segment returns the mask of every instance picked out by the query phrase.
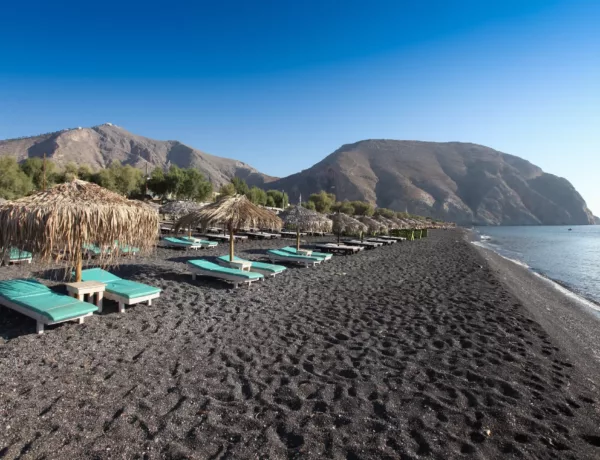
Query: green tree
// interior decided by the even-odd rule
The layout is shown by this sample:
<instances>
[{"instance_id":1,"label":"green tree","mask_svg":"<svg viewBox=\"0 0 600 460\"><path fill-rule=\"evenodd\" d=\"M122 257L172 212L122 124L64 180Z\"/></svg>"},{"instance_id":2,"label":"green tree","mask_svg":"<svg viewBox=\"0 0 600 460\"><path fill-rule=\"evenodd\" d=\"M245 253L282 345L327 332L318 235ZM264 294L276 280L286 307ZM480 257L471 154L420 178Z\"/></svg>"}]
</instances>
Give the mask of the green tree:
<instances>
[{"instance_id":1,"label":"green tree","mask_svg":"<svg viewBox=\"0 0 600 460\"><path fill-rule=\"evenodd\" d=\"M268 207L276 207L276 206L275 202L272 196L267 196L266 205Z\"/></svg>"},{"instance_id":2,"label":"green tree","mask_svg":"<svg viewBox=\"0 0 600 460\"><path fill-rule=\"evenodd\" d=\"M335 212L340 212L349 215L354 215L355 210L354 207L349 201L346 200L342 202L337 202L332 206L332 210Z\"/></svg>"},{"instance_id":3,"label":"green tree","mask_svg":"<svg viewBox=\"0 0 600 460\"><path fill-rule=\"evenodd\" d=\"M231 181L231 182L235 188L237 194L243 195L247 195L248 191L249 193L249 188L247 184L243 179L236 177L234 177Z\"/></svg>"},{"instance_id":4,"label":"green tree","mask_svg":"<svg viewBox=\"0 0 600 460\"><path fill-rule=\"evenodd\" d=\"M169 170L165 176L167 194L177 197L179 194L185 180L185 174L183 170L176 165L172 165Z\"/></svg>"},{"instance_id":5,"label":"green tree","mask_svg":"<svg viewBox=\"0 0 600 460\"><path fill-rule=\"evenodd\" d=\"M386 208L377 208L375 211L375 215L379 215L384 217L386 218L390 218L395 217L396 213L396 212Z\"/></svg>"},{"instance_id":6,"label":"green tree","mask_svg":"<svg viewBox=\"0 0 600 460\"><path fill-rule=\"evenodd\" d=\"M90 167L91 166L85 165L80 165L77 171L77 177L82 180L86 181L91 182L93 177L94 173Z\"/></svg>"},{"instance_id":7,"label":"green tree","mask_svg":"<svg viewBox=\"0 0 600 460\"><path fill-rule=\"evenodd\" d=\"M249 200L255 204L260 205L266 205L267 201L267 193L263 190L255 186L251 187L246 195Z\"/></svg>"},{"instance_id":8,"label":"green tree","mask_svg":"<svg viewBox=\"0 0 600 460\"><path fill-rule=\"evenodd\" d=\"M19 166L15 158L11 157L0 157L0 197L10 200L19 198L29 193L33 190L33 183L31 179Z\"/></svg>"},{"instance_id":9,"label":"green tree","mask_svg":"<svg viewBox=\"0 0 600 460\"><path fill-rule=\"evenodd\" d=\"M177 197L182 199L202 201L208 198L212 193L212 184L206 180L202 174L196 168L183 169L183 180Z\"/></svg>"},{"instance_id":10,"label":"green tree","mask_svg":"<svg viewBox=\"0 0 600 460\"><path fill-rule=\"evenodd\" d=\"M302 205L304 207L307 209L315 211L316 209L315 203L312 201L306 201L308 202L303 202Z\"/></svg>"},{"instance_id":11,"label":"green tree","mask_svg":"<svg viewBox=\"0 0 600 460\"><path fill-rule=\"evenodd\" d=\"M331 209L335 202L335 195L327 193L324 191L320 191L319 193L311 194L309 198L309 202L313 202L315 207L315 211L322 213L327 213L331 211Z\"/></svg>"},{"instance_id":12,"label":"green tree","mask_svg":"<svg viewBox=\"0 0 600 460\"><path fill-rule=\"evenodd\" d=\"M65 166L63 170L61 179L59 180L62 182L68 182L73 180L74 179L78 178L78 172L79 168L78 167L75 163L71 162L70 162L65 165Z\"/></svg>"},{"instance_id":13,"label":"green tree","mask_svg":"<svg viewBox=\"0 0 600 460\"><path fill-rule=\"evenodd\" d=\"M370 203L362 201L352 201L351 204L354 208L354 214L360 216L372 216L374 213L374 209L372 205Z\"/></svg>"},{"instance_id":14,"label":"green tree","mask_svg":"<svg viewBox=\"0 0 600 460\"><path fill-rule=\"evenodd\" d=\"M161 196L159 197L163 198L167 195L167 185L165 176L164 171L160 168L155 168L152 172L149 179L147 183L150 191L156 195Z\"/></svg>"},{"instance_id":15,"label":"green tree","mask_svg":"<svg viewBox=\"0 0 600 460\"><path fill-rule=\"evenodd\" d=\"M28 158L21 163L20 168L31 180L35 189L41 190L43 185L44 167L44 159L37 157ZM49 187L53 185L57 182L56 165L51 161L46 159L46 170L45 174L46 178L46 186Z\"/></svg>"},{"instance_id":16,"label":"green tree","mask_svg":"<svg viewBox=\"0 0 600 460\"><path fill-rule=\"evenodd\" d=\"M236 190L234 185L231 183L229 183L222 185L219 191L220 198L221 197L231 196L236 194Z\"/></svg>"},{"instance_id":17,"label":"green tree","mask_svg":"<svg viewBox=\"0 0 600 460\"><path fill-rule=\"evenodd\" d=\"M115 188L113 190L123 195L128 196L134 193L138 193L141 191L143 183L144 183L142 171L129 165L124 166L117 163L111 165L108 169L113 177L114 185Z\"/></svg>"},{"instance_id":18,"label":"green tree","mask_svg":"<svg viewBox=\"0 0 600 460\"><path fill-rule=\"evenodd\" d=\"M406 212L396 212L396 217L399 218L406 219L404 218L409 218L410 214Z\"/></svg>"},{"instance_id":19,"label":"green tree","mask_svg":"<svg viewBox=\"0 0 600 460\"><path fill-rule=\"evenodd\" d=\"M113 174L109 169L103 169L93 176L93 182L101 186L110 190L114 191L116 190L116 186Z\"/></svg>"}]
</instances>

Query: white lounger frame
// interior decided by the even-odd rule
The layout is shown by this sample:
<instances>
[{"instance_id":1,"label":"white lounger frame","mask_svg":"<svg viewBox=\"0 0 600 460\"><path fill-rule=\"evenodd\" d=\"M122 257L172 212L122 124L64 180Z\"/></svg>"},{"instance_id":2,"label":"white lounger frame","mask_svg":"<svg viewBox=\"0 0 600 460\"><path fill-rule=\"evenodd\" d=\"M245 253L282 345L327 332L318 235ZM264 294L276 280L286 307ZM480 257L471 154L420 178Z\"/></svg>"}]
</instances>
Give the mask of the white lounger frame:
<instances>
[{"instance_id":1,"label":"white lounger frame","mask_svg":"<svg viewBox=\"0 0 600 460\"><path fill-rule=\"evenodd\" d=\"M84 317L92 316L92 312L79 316L59 321L54 322L42 315L32 311L9 300L2 297L0 297L0 304L5 306L18 312L35 320L36 320L36 332L41 335L44 331L44 326L57 324L69 321L73 321L78 320L79 324L84 324Z\"/></svg>"},{"instance_id":2,"label":"white lounger frame","mask_svg":"<svg viewBox=\"0 0 600 460\"><path fill-rule=\"evenodd\" d=\"M249 288L252 282L260 281L265 278L251 279L241 278L235 275L231 274L223 273L219 273L212 271L203 269L199 267L193 266L188 264L187 266L192 275L192 279L196 280L197 275L204 276L217 279L233 284L234 288L238 288L239 284L248 284Z\"/></svg>"},{"instance_id":3,"label":"white lounger frame","mask_svg":"<svg viewBox=\"0 0 600 460\"><path fill-rule=\"evenodd\" d=\"M27 258L15 259L10 259L9 255L7 255L3 260L3 261L5 265L14 264L27 263L31 264L32 260L32 258L31 257Z\"/></svg>"},{"instance_id":4,"label":"white lounger frame","mask_svg":"<svg viewBox=\"0 0 600 460\"><path fill-rule=\"evenodd\" d=\"M134 298L130 299L108 291L108 284L103 297L118 302L118 309L119 313L125 313L125 305L129 305L129 306L143 302L147 302L147 305L152 305L152 300L160 297L160 292L153 294ZM99 307L99 312L102 312L102 307Z\"/></svg>"},{"instance_id":5,"label":"white lounger frame","mask_svg":"<svg viewBox=\"0 0 600 460\"><path fill-rule=\"evenodd\" d=\"M271 262L279 261L280 262L293 262L302 265L306 267L313 266L320 264L324 261L324 259L316 260L310 260L296 257L292 254L289 256L283 256L275 255L270 253L266 253Z\"/></svg>"},{"instance_id":6,"label":"white lounger frame","mask_svg":"<svg viewBox=\"0 0 600 460\"><path fill-rule=\"evenodd\" d=\"M373 241L366 240L362 242L358 240L351 240L346 242L350 245L363 245L367 242L367 245L363 247L373 247L375 248L383 246L386 243Z\"/></svg>"},{"instance_id":7,"label":"white lounger frame","mask_svg":"<svg viewBox=\"0 0 600 460\"><path fill-rule=\"evenodd\" d=\"M163 242L166 246L171 247L175 247L189 249L197 250L202 248L202 243L180 244L164 240L163 241Z\"/></svg>"},{"instance_id":8,"label":"white lounger frame","mask_svg":"<svg viewBox=\"0 0 600 460\"><path fill-rule=\"evenodd\" d=\"M285 271L275 272L268 271L254 266L255 265L251 265L250 270L248 271L261 274L265 277L273 277ZM228 268L232 268L231 267L227 265L225 261L218 259L217 262L218 264ZM254 261L248 260L252 263Z\"/></svg>"}]
</instances>

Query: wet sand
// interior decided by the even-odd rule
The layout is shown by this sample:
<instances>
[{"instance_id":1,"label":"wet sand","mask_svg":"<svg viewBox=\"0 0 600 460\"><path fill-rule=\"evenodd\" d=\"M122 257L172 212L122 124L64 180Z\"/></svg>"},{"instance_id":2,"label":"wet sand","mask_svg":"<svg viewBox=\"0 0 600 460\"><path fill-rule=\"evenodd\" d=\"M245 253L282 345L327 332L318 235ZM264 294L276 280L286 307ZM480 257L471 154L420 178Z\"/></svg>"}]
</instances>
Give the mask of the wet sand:
<instances>
[{"instance_id":1,"label":"wet sand","mask_svg":"<svg viewBox=\"0 0 600 460\"><path fill-rule=\"evenodd\" d=\"M116 304L106 301L104 312L80 325L73 323L48 327L46 333L37 337L33 321L0 306L0 455L9 458L123 458L274 459L329 458L340 459L495 458L592 459L600 456L600 398L597 391L598 376L556 337L556 329L541 327L542 310L533 312L503 279L503 267L493 266L457 231L433 231L428 239L392 245L351 256L341 256L314 268L290 268L282 275L237 291L220 282L201 279L193 282L183 262L199 256L225 254L226 247L198 252L158 249L154 256L129 260L115 272L126 278L161 287L164 295L151 306L138 305L118 315ZM281 247L281 242L248 242L238 246L240 255L255 259L269 247ZM24 276L39 269L35 265L0 268L0 279Z\"/></svg>"}]
</instances>

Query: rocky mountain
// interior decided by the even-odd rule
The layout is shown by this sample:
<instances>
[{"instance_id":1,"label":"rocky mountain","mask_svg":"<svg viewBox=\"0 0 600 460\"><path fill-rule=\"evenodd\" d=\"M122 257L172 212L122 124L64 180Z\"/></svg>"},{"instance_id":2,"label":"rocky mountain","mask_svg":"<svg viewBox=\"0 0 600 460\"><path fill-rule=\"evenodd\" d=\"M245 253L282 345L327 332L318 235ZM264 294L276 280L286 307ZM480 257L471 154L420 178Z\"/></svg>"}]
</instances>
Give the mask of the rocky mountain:
<instances>
[{"instance_id":1,"label":"rocky mountain","mask_svg":"<svg viewBox=\"0 0 600 460\"><path fill-rule=\"evenodd\" d=\"M323 190L335 193L338 199L367 200L379 206L448 220L463 224L490 225L518 225L593 224L595 220L582 197L567 180L544 172L538 167L518 157L502 153L482 145L454 142L444 143L385 140L367 140L345 145L309 169L268 184L273 188L286 190L293 201L301 195L306 198L312 193Z\"/></svg>"},{"instance_id":2,"label":"rocky mountain","mask_svg":"<svg viewBox=\"0 0 600 460\"><path fill-rule=\"evenodd\" d=\"M214 185L219 186L227 182L234 177L244 178L250 185L261 186L275 178L263 174L245 163L235 160L211 155L176 141L160 141L133 134L120 127L108 123L90 128L76 128L30 137L0 141L0 155L13 155L20 161L30 157L41 157L44 153L58 165L64 165L70 162L88 165L95 169L107 167L114 160L150 171L156 167L166 167L173 165L184 167L197 167Z\"/></svg>"}]
</instances>

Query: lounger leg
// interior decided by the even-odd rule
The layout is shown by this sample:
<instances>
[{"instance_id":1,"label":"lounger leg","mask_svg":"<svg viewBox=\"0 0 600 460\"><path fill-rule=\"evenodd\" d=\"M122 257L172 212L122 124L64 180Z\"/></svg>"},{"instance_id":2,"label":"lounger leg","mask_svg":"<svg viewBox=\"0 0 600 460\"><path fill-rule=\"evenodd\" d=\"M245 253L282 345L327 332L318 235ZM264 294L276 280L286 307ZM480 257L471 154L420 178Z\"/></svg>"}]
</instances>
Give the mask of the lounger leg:
<instances>
[{"instance_id":1,"label":"lounger leg","mask_svg":"<svg viewBox=\"0 0 600 460\"><path fill-rule=\"evenodd\" d=\"M147 301L147 305L150 306L152 305L152 300L150 299Z\"/></svg>"},{"instance_id":2,"label":"lounger leg","mask_svg":"<svg viewBox=\"0 0 600 460\"><path fill-rule=\"evenodd\" d=\"M196 280L196 274L194 273L192 273L192 280Z\"/></svg>"},{"instance_id":3,"label":"lounger leg","mask_svg":"<svg viewBox=\"0 0 600 460\"><path fill-rule=\"evenodd\" d=\"M77 299L80 301L84 301L84 295L82 294L77 294Z\"/></svg>"},{"instance_id":4,"label":"lounger leg","mask_svg":"<svg viewBox=\"0 0 600 460\"><path fill-rule=\"evenodd\" d=\"M36 330L37 334L43 334L44 330L44 323L38 321L36 324Z\"/></svg>"},{"instance_id":5,"label":"lounger leg","mask_svg":"<svg viewBox=\"0 0 600 460\"><path fill-rule=\"evenodd\" d=\"M98 292L97 295L97 300L96 305L98 308L98 312L101 313L103 308L103 292Z\"/></svg>"},{"instance_id":6,"label":"lounger leg","mask_svg":"<svg viewBox=\"0 0 600 460\"><path fill-rule=\"evenodd\" d=\"M119 302L118 306L119 310L119 313L124 313L125 311L125 306L124 302Z\"/></svg>"},{"instance_id":7,"label":"lounger leg","mask_svg":"<svg viewBox=\"0 0 600 460\"><path fill-rule=\"evenodd\" d=\"M78 319L79 324L84 324L84 317L81 317L79 318Z\"/></svg>"}]
</instances>

